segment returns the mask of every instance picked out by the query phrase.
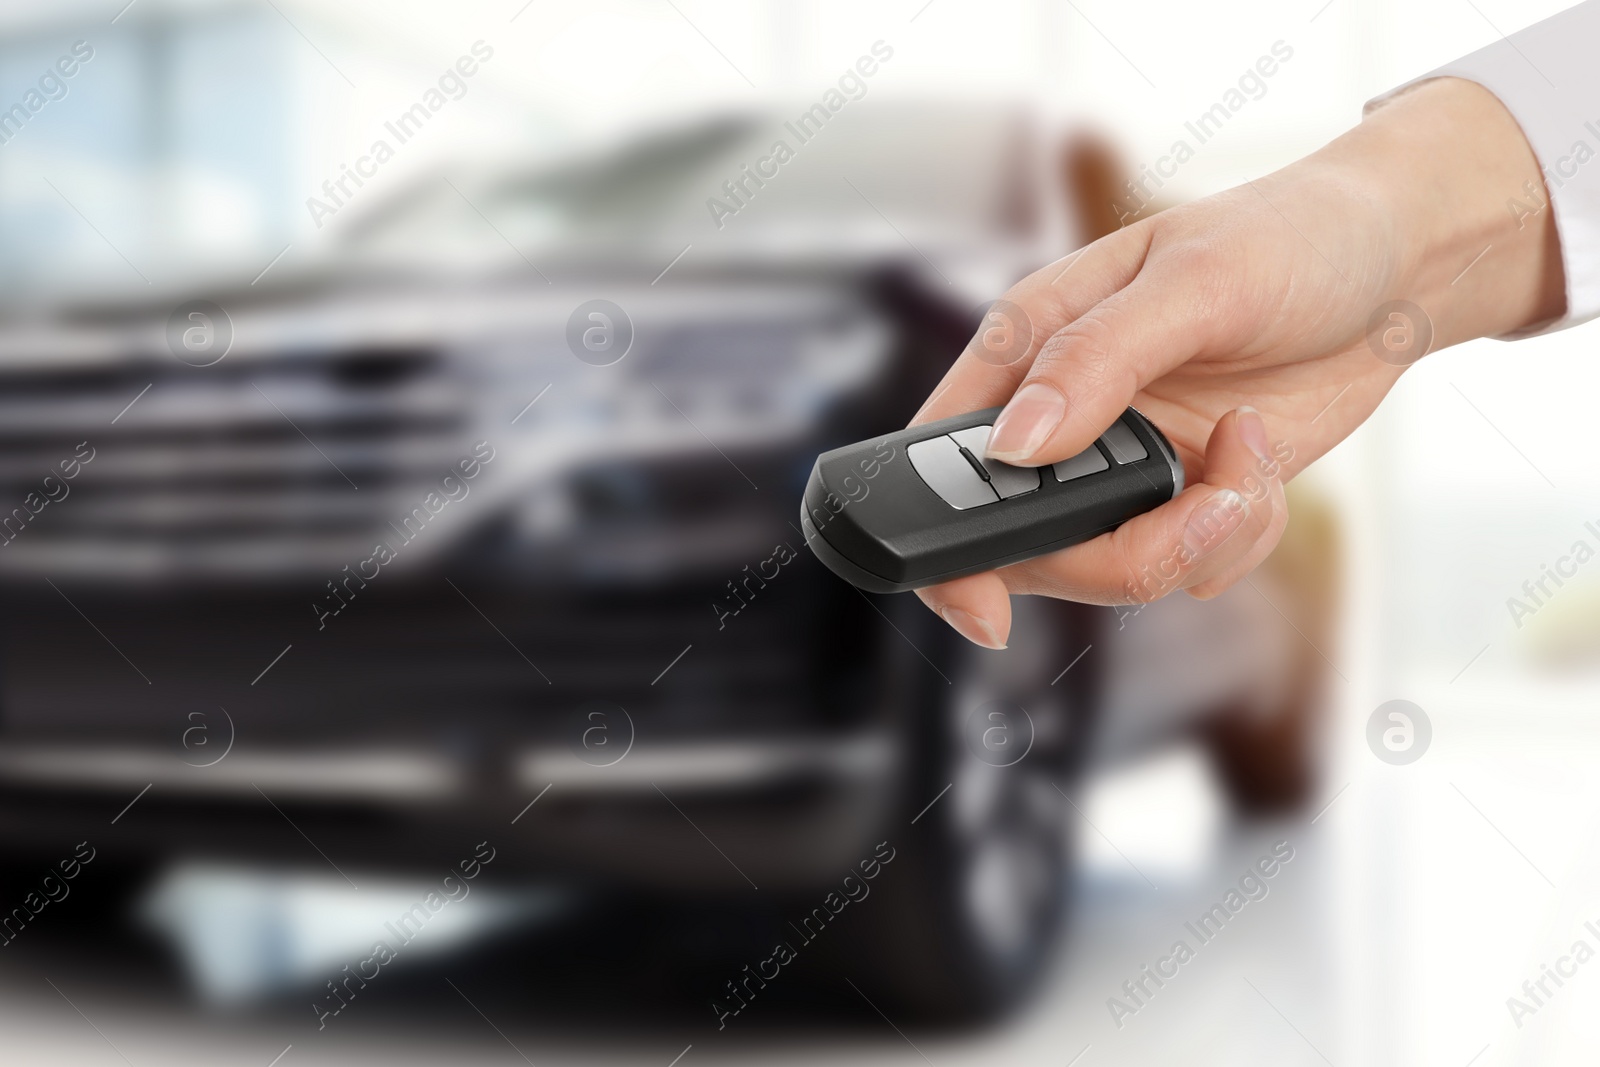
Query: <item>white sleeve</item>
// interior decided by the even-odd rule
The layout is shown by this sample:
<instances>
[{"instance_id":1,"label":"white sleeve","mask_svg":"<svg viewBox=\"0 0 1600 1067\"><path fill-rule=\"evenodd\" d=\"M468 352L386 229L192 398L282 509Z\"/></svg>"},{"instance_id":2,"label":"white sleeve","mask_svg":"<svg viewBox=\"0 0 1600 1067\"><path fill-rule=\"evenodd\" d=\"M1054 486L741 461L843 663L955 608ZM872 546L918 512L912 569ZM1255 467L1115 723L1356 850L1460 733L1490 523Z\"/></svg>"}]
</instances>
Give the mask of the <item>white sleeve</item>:
<instances>
[{"instance_id":1,"label":"white sleeve","mask_svg":"<svg viewBox=\"0 0 1600 1067\"><path fill-rule=\"evenodd\" d=\"M1455 77L1476 82L1495 94L1517 121L1540 163L1551 203L1546 206L1544 189L1506 190L1507 212L1525 224L1550 209L1554 214L1565 274L1567 306L1563 317L1521 332L1517 336L1566 328L1600 316L1600 163L1593 162L1600 153L1600 67L1592 53L1600 43L1600 0L1589 0L1444 66L1366 105L1368 112L1410 86L1432 78Z\"/></svg>"}]
</instances>

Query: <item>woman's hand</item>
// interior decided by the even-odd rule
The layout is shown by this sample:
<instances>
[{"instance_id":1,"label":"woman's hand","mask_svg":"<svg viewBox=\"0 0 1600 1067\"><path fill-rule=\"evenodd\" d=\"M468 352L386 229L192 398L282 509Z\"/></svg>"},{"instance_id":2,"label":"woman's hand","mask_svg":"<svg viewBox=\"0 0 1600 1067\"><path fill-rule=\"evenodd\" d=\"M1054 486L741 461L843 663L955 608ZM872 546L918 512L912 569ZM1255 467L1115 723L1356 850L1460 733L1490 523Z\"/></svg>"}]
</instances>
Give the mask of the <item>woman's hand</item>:
<instances>
[{"instance_id":1,"label":"woman's hand","mask_svg":"<svg viewBox=\"0 0 1600 1067\"><path fill-rule=\"evenodd\" d=\"M1276 174L1131 225L1026 278L1011 291L955 363L912 424L1004 403L987 454L1012 464L1045 465L1080 453L1131 404L1165 430L1185 466L1187 487L1177 499L1081 546L918 591L923 600L963 635L984 647L1003 647L1010 627L1009 593L1038 594L1100 604L1145 602L1179 588L1206 599L1239 580L1273 551L1288 519L1282 484L1361 425L1410 362L1429 351L1478 336L1506 333L1559 315L1564 305L1559 250L1549 209L1521 218L1511 201L1530 204L1527 182L1543 196L1540 168L1519 129L1495 97L1471 82L1439 78L1398 96L1337 142Z\"/></svg>"}]
</instances>

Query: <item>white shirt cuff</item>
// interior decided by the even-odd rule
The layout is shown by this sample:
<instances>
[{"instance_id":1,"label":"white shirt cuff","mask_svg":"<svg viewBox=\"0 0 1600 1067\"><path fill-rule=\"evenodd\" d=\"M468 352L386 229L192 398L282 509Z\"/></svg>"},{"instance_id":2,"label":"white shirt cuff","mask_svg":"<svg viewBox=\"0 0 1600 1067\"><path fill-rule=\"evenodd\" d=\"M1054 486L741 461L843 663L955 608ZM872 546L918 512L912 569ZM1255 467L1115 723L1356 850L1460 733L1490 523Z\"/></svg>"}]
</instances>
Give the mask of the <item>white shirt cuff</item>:
<instances>
[{"instance_id":1,"label":"white shirt cuff","mask_svg":"<svg viewBox=\"0 0 1600 1067\"><path fill-rule=\"evenodd\" d=\"M1518 122L1544 173L1544 187L1505 190L1508 216L1533 225L1546 210L1553 210L1565 275L1566 311L1560 318L1517 332L1518 337L1567 328L1600 315L1600 67L1589 54L1600 39L1600 0L1590 0L1442 67L1366 104L1367 113L1398 93L1431 78L1456 77L1475 82L1492 92Z\"/></svg>"}]
</instances>

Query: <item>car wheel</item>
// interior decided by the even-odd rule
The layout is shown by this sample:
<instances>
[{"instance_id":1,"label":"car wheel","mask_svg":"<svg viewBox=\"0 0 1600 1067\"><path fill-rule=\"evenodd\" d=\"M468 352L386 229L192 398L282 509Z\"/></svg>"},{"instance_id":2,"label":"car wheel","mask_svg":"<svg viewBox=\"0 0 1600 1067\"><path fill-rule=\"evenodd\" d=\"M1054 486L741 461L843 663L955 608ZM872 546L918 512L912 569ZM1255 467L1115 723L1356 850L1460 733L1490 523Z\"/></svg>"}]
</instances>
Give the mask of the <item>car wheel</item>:
<instances>
[{"instance_id":1,"label":"car wheel","mask_svg":"<svg viewBox=\"0 0 1600 1067\"><path fill-rule=\"evenodd\" d=\"M883 835L896 854L875 887L884 898L858 913L845 973L880 1008L927 1021L969 1023L993 1018L1026 998L1053 957L1070 900L1070 836L1076 819L1068 800L1088 719L1086 701L1090 671L1049 684L1083 642L1074 638L1071 606L1019 601L1014 647L999 653L973 648L928 616L929 626L912 617L898 622L950 681L927 669L906 734L910 754L897 815Z\"/></svg>"}]
</instances>

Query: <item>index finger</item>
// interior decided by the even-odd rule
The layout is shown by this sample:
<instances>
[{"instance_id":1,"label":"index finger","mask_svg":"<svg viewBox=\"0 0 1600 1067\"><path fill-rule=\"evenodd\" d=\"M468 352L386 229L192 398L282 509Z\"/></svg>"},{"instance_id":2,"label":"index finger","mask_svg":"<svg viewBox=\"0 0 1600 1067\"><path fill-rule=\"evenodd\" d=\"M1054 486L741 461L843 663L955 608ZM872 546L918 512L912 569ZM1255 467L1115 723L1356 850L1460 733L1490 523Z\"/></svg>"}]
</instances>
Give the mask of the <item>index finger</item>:
<instances>
[{"instance_id":1,"label":"index finger","mask_svg":"<svg viewBox=\"0 0 1600 1067\"><path fill-rule=\"evenodd\" d=\"M991 306L978 330L909 425L915 425L1002 404L1010 399L1050 337L1132 281L1141 267L1150 242L1145 227L1134 227L1105 237L1022 279Z\"/></svg>"}]
</instances>

